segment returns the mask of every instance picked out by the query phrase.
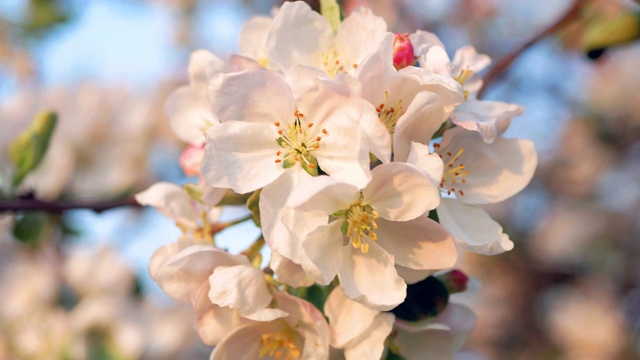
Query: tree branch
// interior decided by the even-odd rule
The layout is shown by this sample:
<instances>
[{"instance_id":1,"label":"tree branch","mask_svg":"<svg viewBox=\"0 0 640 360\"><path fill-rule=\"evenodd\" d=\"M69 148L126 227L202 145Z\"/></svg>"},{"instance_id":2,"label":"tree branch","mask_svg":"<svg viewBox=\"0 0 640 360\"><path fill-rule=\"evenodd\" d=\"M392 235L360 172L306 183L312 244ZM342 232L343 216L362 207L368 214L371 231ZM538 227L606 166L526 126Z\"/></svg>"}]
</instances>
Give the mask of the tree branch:
<instances>
[{"instance_id":1,"label":"tree branch","mask_svg":"<svg viewBox=\"0 0 640 360\"><path fill-rule=\"evenodd\" d=\"M0 200L0 213L7 211L40 211L52 213L59 213L70 210L77 210L82 209L91 210L98 213L115 208L122 207L141 207L133 197L119 200L88 202L75 202L71 201L67 202L57 201L50 202L38 200L32 197L25 197L11 200Z\"/></svg>"},{"instance_id":2,"label":"tree branch","mask_svg":"<svg viewBox=\"0 0 640 360\"><path fill-rule=\"evenodd\" d=\"M576 0L567 10L564 15L541 32L534 36L522 45L501 58L488 70L487 74L483 77L484 81L483 87L478 91L478 98L481 98L486 90L502 73L506 71L519 56L528 49L542 39L558 31L566 26L577 18L583 6L588 0Z\"/></svg>"}]
</instances>

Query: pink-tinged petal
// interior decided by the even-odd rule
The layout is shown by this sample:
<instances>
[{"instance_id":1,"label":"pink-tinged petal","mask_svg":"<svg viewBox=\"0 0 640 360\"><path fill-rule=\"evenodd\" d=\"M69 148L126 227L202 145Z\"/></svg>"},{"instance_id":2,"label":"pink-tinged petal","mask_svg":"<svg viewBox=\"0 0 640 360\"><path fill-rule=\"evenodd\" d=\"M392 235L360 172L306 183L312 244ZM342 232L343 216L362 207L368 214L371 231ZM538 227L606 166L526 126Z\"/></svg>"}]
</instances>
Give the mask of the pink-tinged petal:
<instances>
[{"instance_id":1,"label":"pink-tinged petal","mask_svg":"<svg viewBox=\"0 0 640 360\"><path fill-rule=\"evenodd\" d=\"M516 104L506 103L494 101L469 100L458 106L451 118L452 122L461 127L471 131L477 131L482 137L485 142L492 143L499 134L499 126L507 119L520 115L524 112L524 108Z\"/></svg>"},{"instance_id":2,"label":"pink-tinged petal","mask_svg":"<svg viewBox=\"0 0 640 360\"><path fill-rule=\"evenodd\" d=\"M273 21L272 29L268 36L267 43L267 51L270 62L280 66L285 70L299 64L310 65L320 64L322 52L326 52L330 46L334 37L332 29L327 20L318 13L313 11L305 2L285 2L280 9Z\"/></svg>"},{"instance_id":3,"label":"pink-tinged petal","mask_svg":"<svg viewBox=\"0 0 640 360\"><path fill-rule=\"evenodd\" d=\"M175 184L166 182L160 182L153 185L146 190L135 195L136 200L139 204L152 206L161 212L166 216L174 220L183 225L194 228L197 226L199 215L194 202L183 188Z\"/></svg>"},{"instance_id":4,"label":"pink-tinged petal","mask_svg":"<svg viewBox=\"0 0 640 360\"><path fill-rule=\"evenodd\" d=\"M437 210L439 219L442 225L450 231L459 247L465 250L485 255L493 255L502 253L513 249L514 245L507 234L504 233L502 227L495 221L479 206L464 204L458 201L451 199L442 199L441 205Z\"/></svg>"},{"instance_id":5,"label":"pink-tinged petal","mask_svg":"<svg viewBox=\"0 0 640 360\"><path fill-rule=\"evenodd\" d=\"M432 154L428 145L423 144L416 142L412 142L409 155L406 162L413 165L430 178L434 184L438 184L442 178L444 169L444 164L441 158L435 153Z\"/></svg>"},{"instance_id":6,"label":"pink-tinged petal","mask_svg":"<svg viewBox=\"0 0 640 360\"><path fill-rule=\"evenodd\" d=\"M204 142L202 145L198 146L189 145L188 147L184 149L179 158L179 163L182 170L185 175L190 177L200 175L200 168L204 155Z\"/></svg>"},{"instance_id":7,"label":"pink-tinged petal","mask_svg":"<svg viewBox=\"0 0 640 360\"><path fill-rule=\"evenodd\" d=\"M278 330L279 321L273 322L256 322L247 324L236 328L225 336L216 346L210 356L210 360L227 360L232 359L245 360L260 359L261 340L263 334L276 333Z\"/></svg>"},{"instance_id":8,"label":"pink-tinged petal","mask_svg":"<svg viewBox=\"0 0 640 360\"><path fill-rule=\"evenodd\" d=\"M266 243L269 247L297 264L304 266L309 260L301 245L301 239L308 233L320 225L327 223L327 214L315 211L309 212L302 212L286 206L289 195L292 189L296 189L301 181L311 176L299 168L298 171L288 171L275 181L264 188L260 195L259 204L262 228Z\"/></svg>"},{"instance_id":9,"label":"pink-tinged petal","mask_svg":"<svg viewBox=\"0 0 640 360\"><path fill-rule=\"evenodd\" d=\"M209 277L210 289L208 295L212 303L221 306L239 310L241 315L253 313L266 307L270 304L272 297L267 288L263 273L258 269L245 265L236 265L238 266L224 267L218 266Z\"/></svg>"},{"instance_id":10,"label":"pink-tinged petal","mask_svg":"<svg viewBox=\"0 0 640 360\"><path fill-rule=\"evenodd\" d=\"M336 264L336 260L340 250L344 244L344 237L341 231L342 221L336 220L327 225L318 226L315 230L309 233L303 240L302 245L313 266L302 266L309 275L315 281L322 285L328 285L334 278L337 271Z\"/></svg>"},{"instance_id":11,"label":"pink-tinged petal","mask_svg":"<svg viewBox=\"0 0 640 360\"><path fill-rule=\"evenodd\" d=\"M439 191L431 181L416 168L410 164L394 162L377 166L372 172L372 180L362 191L364 201L372 206L379 214L383 218L396 221L404 221L413 219L436 207L440 201Z\"/></svg>"},{"instance_id":12,"label":"pink-tinged petal","mask_svg":"<svg viewBox=\"0 0 640 360\"><path fill-rule=\"evenodd\" d=\"M274 128L273 123L288 119L293 119L295 108L294 98L290 88L279 74L262 70L253 70L231 73L219 76L210 83L209 90L209 101L214 112L222 122L235 121L242 121L263 124Z\"/></svg>"},{"instance_id":13,"label":"pink-tinged petal","mask_svg":"<svg viewBox=\"0 0 640 360\"><path fill-rule=\"evenodd\" d=\"M400 70L399 74L410 77L417 80L421 86L421 89L435 93L440 96L444 109L446 114L450 114L454 109L455 106L461 103L465 100L463 88L459 83L449 76L437 74L421 68L411 66Z\"/></svg>"},{"instance_id":14,"label":"pink-tinged petal","mask_svg":"<svg viewBox=\"0 0 640 360\"><path fill-rule=\"evenodd\" d=\"M262 16L255 16L248 20L243 27L240 34L238 46L240 55L241 54L257 60L260 62L268 60L266 52L266 44L267 36L272 25L273 21L270 17Z\"/></svg>"},{"instance_id":15,"label":"pink-tinged petal","mask_svg":"<svg viewBox=\"0 0 640 360\"><path fill-rule=\"evenodd\" d=\"M490 57L484 54L480 54L476 52L475 48L471 46L465 46L458 49L456 52L452 61L452 76L458 76L462 70L468 70L472 71L476 73L480 71L489 65L491 61Z\"/></svg>"},{"instance_id":16,"label":"pink-tinged petal","mask_svg":"<svg viewBox=\"0 0 640 360\"><path fill-rule=\"evenodd\" d=\"M350 184L338 181L328 176L318 176L306 180L293 190L289 199L288 205L298 210L307 212L318 211L328 215L347 208L359 198L360 192L358 188Z\"/></svg>"},{"instance_id":17,"label":"pink-tinged petal","mask_svg":"<svg viewBox=\"0 0 640 360\"><path fill-rule=\"evenodd\" d=\"M446 111L440 98L437 94L426 91L422 91L417 93L397 123L393 137L394 161L406 161L410 151L411 142L428 143L434 134L447 119L449 114Z\"/></svg>"},{"instance_id":18,"label":"pink-tinged petal","mask_svg":"<svg viewBox=\"0 0 640 360\"><path fill-rule=\"evenodd\" d=\"M228 62L229 66L233 71L256 70L260 70L265 69L257 61L251 58L236 54L230 56Z\"/></svg>"},{"instance_id":19,"label":"pink-tinged petal","mask_svg":"<svg viewBox=\"0 0 640 360\"><path fill-rule=\"evenodd\" d=\"M433 270L418 270L412 269L396 264L396 269L398 273L405 281L409 285L417 283L423 280L437 271Z\"/></svg>"},{"instance_id":20,"label":"pink-tinged petal","mask_svg":"<svg viewBox=\"0 0 640 360\"><path fill-rule=\"evenodd\" d=\"M272 321L281 318L287 317L290 314L280 309L268 308L263 309L249 313L240 313L243 318L255 321L262 321L260 322Z\"/></svg>"},{"instance_id":21,"label":"pink-tinged petal","mask_svg":"<svg viewBox=\"0 0 640 360\"><path fill-rule=\"evenodd\" d=\"M381 248L376 242L366 239L370 245L369 250L366 254L350 245L341 247L337 259L338 277L342 288L346 296L356 301L378 310L387 311L393 308L402 302L406 296L406 285L396 272L394 265L394 257Z\"/></svg>"},{"instance_id":22,"label":"pink-tinged petal","mask_svg":"<svg viewBox=\"0 0 640 360\"><path fill-rule=\"evenodd\" d=\"M444 49L444 45L434 33L429 32L421 30L417 30L416 32L410 35L410 39L414 48L416 54L423 54L427 52L431 47L439 47Z\"/></svg>"},{"instance_id":23,"label":"pink-tinged petal","mask_svg":"<svg viewBox=\"0 0 640 360\"><path fill-rule=\"evenodd\" d=\"M350 299L344 295L344 293L340 287L335 287L325 302L324 309L325 315L329 318L329 322L331 334L331 346L338 348L344 348L348 343L357 338L367 331L374 321L375 318L380 312Z\"/></svg>"},{"instance_id":24,"label":"pink-tinged petal","mask_svg":"<svg viewBox=\"0 0 640 360\"><path fill-rule=\"evenodd\" d=\"M210 78L223 72L224 68L224 61L219 58L207 50L200 49L193 52L190 56L188 69L190 84L197 89L199 93L206 94L206 87Z\"/></svg>"},{"instance_id":25,"label":"pink-tinged petal","mask_svg":"<svg viewBox=\"0 0 640 360\"><path fill-rule=\"evenodd\" d=\"M426 216L422 216L416 219L403 222L390 221L378 218L377 241L380 246L395 257L395 263L416 270L439 270L448 268L453 266L457 260L457 250L452 237L444 227Z\"/></svg>"},{"instance_id":26,"label":"pink-tinged petal","mask_svg":"<svg viewBox=\"0 0 640 360\"><path fill-rule=\"evenodd\" d=\"M156 250L151 257L149 264L149 272L151 276L154 280L157 278L160 268L171 258L178 253L184 249L195 244L194 242L190 241L181 241L183 240L165 245Z\"/></svg>"},{"instance_id":27,"label":"pink-tinged petal","mask_svg":"<svg viewBox=\"0 0 640 360\"><path fill-rule=\"evenodd\" d=\"M204 344L211 346L215 346L225 336L236 327L249 322L241 318L237 310L212 304L208 297L209 288L209 283L205 281L198 292L193 301L194 312L196 316L195 328Z\"/></svg>"},{"instance_id":28,"label":"pink-tinged petal","mask_svg":"<svg viewBox=\"0 0 640 360\"><path fill-rule=\"evenodd\" d=\"M184 86L175 90L167 99L165 106L165 110L169 119L169 123L172 129L180 139L190 144L198 146L205 141L204 133L209 127L218 122L214 114L211 109L206 96L206 92L198 92L195 87L188 86Z\"/></svg>"},{"instance_id":29,"label":"pink-tinged petal","mask_svg":"<svg viewBox=\"0 0 640 360\"><path fill-rule=\"evenodd\" d=\"M221 250L205 245L193 245L182 250L171 257L161 266L156 271L156 275L154 279L167 295L173 299L180 302L189 302L199 289L203 282L205 282L217 266L232 266L242 264L248 264L248 260L243 256L230 254Z\"/></svg>"},{"instance_id":30,"label":"pink-tinged petal","mask_svg":"<svg viewBox=\"0 0 640 360\"><path fill-rule=\"evenodd\" d=\"M395 317L389 313L380 313L374 320L368 331L356 339L345 348L345 356L346 360L375 359L379 359L382 357L385 346L385 341L393 329L393 325Z\"/></svg>"},{"instance_id":31,"label":"pink-tinged petal","mask_svg":"<svg viewBox=\"0 0 640 360\"><path fill-rule=\"evenodd\" d=\"M454 303L450 303L443 312L435 318L426 322L425 326L412 328L410 324L403 325L401 321L396 321L396 324L400 330L394 342L401 350L401 355L410 360L416 360L423 359L426 352L435 358L449 359L453 359L454 353L462 346L468 335L475 325L476 319L475 315L472 310L465 306Z\"/></svg>"},{"instance_id":32,"label":"pink-tinged petal","mask_svg":"<svg viewBox=\"0 0 640 360\"><path fill-rule=\"evenodd\" d=\"M302 287L307 287L313 285L314 281L307 275L302 267L277 252L272 250L271 253L270 266L279 281L295 288Z\"/></svg>"},{"instance_id":33,"label":"pink-tinged petal","mask_svg":"<svg viewBox=\"0 0 640 360\"><path fill-rule=\"evenodd\" d=\"M274 181L285 171L281 163L276 163L276 154L280 148L271 130L265 125L239 121L231 121L216 125L207 132L209 138L205 147L205 155L201 171L208 185L213 187L224 188L230 188L239 193L244 194L265 186Z\"/></svg>"},{"instance_id":34,"label":"pink-tinged petal","mask_svg":"<svg viewBox=\"0 0 640 360\"><path fill-rule=\"evenodd\" d=\"M520 139L507 139L500 137L490 144L485 143L478 133L459 128L455 128L446 131L437 153L442 155L445 164L449 164L460 150L464 149L455 163L453 167L462 164L469 173L463 177L464 183L458 178L455 185L446 177L447 165L445 165L444 189L455 187L459 201L471 204L483 204L499 202L509 198L523 189L530 181L534 173L537 163L537 156L533 142ZM463 195L459 194L461 189Z\"/></svg>"},{"instance_id":35,"label":"pink-tinged petal","mask_svg":"<svg viewBox=\"0 0 640 360\"><path fill-rule=\"evenodd\" d=\"M391 146L391 135L384 124L380 120L378 116L370 111L368 111L367 114L362 116L359 123L360 129L363 135L363 139L366 143L370 152L383 163L387 163L391 161L391 155L392 151ZM369 104L372 110L374 110L372 105Z\"/></svg>"},{"instance_id":36,"label":"pink-tinged petal","mask_svg":"<svg viewBox=\"0 0 640 360\"><path fill-rule=\"evenodd\" d=\"M387 31L386 23L383 18L374 15L370 9L363 7L359 7L350 13L348 17L344 19L337 31L334 43L336 51L340 54L341 62L347 72L353 73L362 62L372 54L380 51L385 41L392 41ZM390 52L384 55L391 57Z\"/></svg>"},{"instance_id":37,"label":"pink-tinged petal","mask_svg":"<svg viewBox=\"0 0 640 360\"><path fill-rule=\"evenodd\" d=\"M284 319L291 326L302 336L304 344L301 359L310 359L324 360L328 358L329 346L329 328L326 320L321 311L312 304L306 301L283 292L279 292L274 295L278 307L288 312L290 316Z\"/></svg>"}]
</instances>

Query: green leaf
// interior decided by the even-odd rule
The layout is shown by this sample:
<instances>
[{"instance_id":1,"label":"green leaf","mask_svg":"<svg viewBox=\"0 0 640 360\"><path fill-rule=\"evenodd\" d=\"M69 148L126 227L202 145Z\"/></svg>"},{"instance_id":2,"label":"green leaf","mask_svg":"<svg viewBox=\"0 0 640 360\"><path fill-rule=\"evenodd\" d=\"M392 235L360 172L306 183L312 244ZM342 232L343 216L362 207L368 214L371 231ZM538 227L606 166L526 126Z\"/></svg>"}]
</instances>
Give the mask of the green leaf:
<instances>
[{"instance_id":1,"label":"green leaf","mask_svg":"<svg viewBox=\"0 0 640 360\"><path fill-rule=\"evenodd\" d=\"M12 231L15 238L21 242L26 243L33 244L37 243L40 239L47 222L47 214L43 212L29 212L16 218Z\"/></svg>"},{"instance_id":2,"label":"green leaf","mask_svg":"<svg viewBox=\"0 0 640 360\"><path fill-rule=\"evenodd\" d=\"M247 208L248 208L252 215L252 219L255 224L259 227L261 227L260 215L259 206L259 200L260 194L262 189L258 189L250 196L246 203Z\"/></svg>"},{"instance_id":3,"label":"green leaf","mask_svg":"<svg viewBox=\"0 0 640 360\"><path fill-rule=\"evenodd\" d=\"M333 30L335 32L337 31L340 25L341 21L341 16L340 7L337 0L320 0L321 13L323 17L327 19Z\"/></svg>"},{"instance_id":4,"label":"green leaf","mask_svg":"<svg viewBox=\"0 0 640 360\"><path fill-rule=\"evenodd\" d=\"M30 172L38 166L44 157L49 146L50 140L56 127L57 119L57 115L52 112L42 112L37 114L32 122L26 130L19 134L10 146L10 156L16 168L12 182L14 188L18 186Z\"/></svg>"}]
</instances>

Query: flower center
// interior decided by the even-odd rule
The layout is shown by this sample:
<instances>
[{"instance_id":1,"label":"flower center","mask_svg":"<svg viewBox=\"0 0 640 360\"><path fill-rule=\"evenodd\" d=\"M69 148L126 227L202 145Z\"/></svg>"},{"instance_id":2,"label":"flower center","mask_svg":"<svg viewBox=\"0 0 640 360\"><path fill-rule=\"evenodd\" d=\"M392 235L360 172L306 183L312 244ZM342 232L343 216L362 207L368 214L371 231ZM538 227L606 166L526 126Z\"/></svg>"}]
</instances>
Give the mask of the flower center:
<instances>
[{"instance_id":1,"label":"flower center","mask_svg":"<svg viewBox=\"0 0 640 360\"><path fill-rule=\"evenodd\" d=\"M200 220L199 225L195 228L190 228L182 223L178 221L176 224L182 233L181 239L184 240L191 239L208 243L213 243L214 241L213 234L214 236L214 229L212 225L209 221L207 217L207 212L203 209L200 214Z\"/></svg>"},{"instance_id":2,"label":"flower center","mask_svg":"<svg viewBox=\"0 0 640 360\"><path fill-rule=\"evenodd\" d=\"M327 53L323 52L321 55L321 62L322 66L325 71L331 78L335 78L338 73L348 71L348 65L345 69L345 64L341 62L340 58L340 54L332 47ZM355 70L359 66L356 64L352 64L351 68Z\"/></svg>"},{"instance_id":3,"label":"flower center","mask_svg":"<svg viewBox=\"0 0 640 360\"><path fill-rule=\"evenodd\" d=\"M464 190L454 188L460 184L466 184L465 176L471 173L471 171L466 169L465 165L458 161L460 157L464 152L464 148L461 148L455 155L450 152L443 154L438 153L445 163L443 176L441 182L439 184L442 192L446 192L448 196L454 193L464 197ZM435 149L439 149L439 144L434 144Z\"/></svg>"},{"instance_id":4,"label":"flower center","mask_svg":"<svg viewBox=\"0 0 640 360\"><path fill-rule=\"evenodd\" d=\"M288 325L284 330L273 333L263 334L260 341L261 346L259 353L260 359L267 356L274 359L283 360L292 360L299 359L302 354L293 340L295 336L294 330Z\"/></svg>"},{"instance_id":5,"label":"flower center","mask_svg":"<svg viewBox=\"0 0 640 360\"><path fill-rule=\"evenodd\" d=\"M365 255L369 250L369 244L366 240L365 236L373 241L377 241L377 236L374 231L379 227L375 221L380 215L369 205L364 203L361 196L357 201L351 204L349 208L338 212L333 216L344 218L344 222L342 226L342 233L348 238L350 243L354 248L359 248Z\"/></svg>"},{"instance_id":6,"label":"flower center","mask_svg":"<svg viewBox=\"0 0 640 360\"><path fill-rule=\"evenodd\" d=\"M318 168L317 160L311 153L315 150L319 149L322 138L328 135L327 129L317 130L312 122L307 123L303 122L304 115L297 110L294 113L295 120L289 123L285 126L280 122L273 122L277 129L278 138L276 140L283 149L276 152L276 163L282 163L284 168L288 168L300 163L304 170L314 177L318 174Z\"/></svg>"},{"instance_id":7,"label":"flower center","mask_svg":"<svg viewBox=\"0 0 640 360\"><path fill-rule=\"evenodd\" d=\"M469 90L464 90L464 85L465 83L468 79L470 77L475 73L467 67L467 68L460 71L460 74L453 78L463 87L464 99L467 100L469 94Z\"/></svg>"},{"instance_id":8,"label":"flower center","mask_svg":"<svg viewBox=\"0 0 640 360\"><path fill-rule=\"evenodd\" d=\"M388 91L385 91L385 96L386 100L385 103L381 103L376 109L377 112L380 119L385 125L390 134L393 134L399 118L400 118L404 111L402 104L402 99L398 99L398 100L395 106L389 105L389 95Z\"/></svg>"}]
</instances>

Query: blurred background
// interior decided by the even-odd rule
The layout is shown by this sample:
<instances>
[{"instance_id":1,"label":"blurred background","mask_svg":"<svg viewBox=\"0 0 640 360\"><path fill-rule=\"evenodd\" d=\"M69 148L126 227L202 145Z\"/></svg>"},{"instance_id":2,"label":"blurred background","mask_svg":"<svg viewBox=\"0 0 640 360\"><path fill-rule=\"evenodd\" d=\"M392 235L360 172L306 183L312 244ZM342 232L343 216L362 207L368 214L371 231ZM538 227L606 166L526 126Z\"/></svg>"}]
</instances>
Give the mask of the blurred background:
<instances>
[{"instance_id":1,"label":"blurred background","mask_svg":"<svg viewBox=\"0 0 640 360\"><path fill-rule=\"evenodd\" d=\"M462 269L481 282L473 303L479 321L463 351L471 359L640 359L640 41L591 47L585 39L594 34L633 33L633 27L620 30L621 18L630 14L640 20L640 4L630 0L579 0L579 10L562 28L527 49L488 87L484 98L517 103L527 107L524 115L514 119L505 136L533 139L538 149L539 167L531 184L515 198L486 208L517 244L512 251L495 257L465 256ZM59 123L44 161L25 181L20 190L44 200L109 200L127 198L157 181L187 182L176 161L184 146L169 129L164 112L164 100L173 89L188 82L186 70L190 52L204 47L224 59L235 51L242 24L254 14L268 15L278 1L132 0L3 0L0 4L0 197L8 196L10 143L40 110L51 109L59 113ZM67 353L74 359L179 359L206 358L211 350L200 344L192 327L191 311L169 301L149 278L147 264L154 250L179 238L179 228L152 210L121 208L98 214L83 210L51 215L37 212L0 215L0 359L58 359ZM571 0L511 1L507 0L342 0L346 12L360 5L370 6L395 32L432 31L440 37L451 55L467 43L496 60L513 51L563 16L575 3ZM256 229L248 225L221 234L221 245L233 250L256 238ZM603 22L614 24L612 28L597 28Z\"/></svg>"}]
</instances>

